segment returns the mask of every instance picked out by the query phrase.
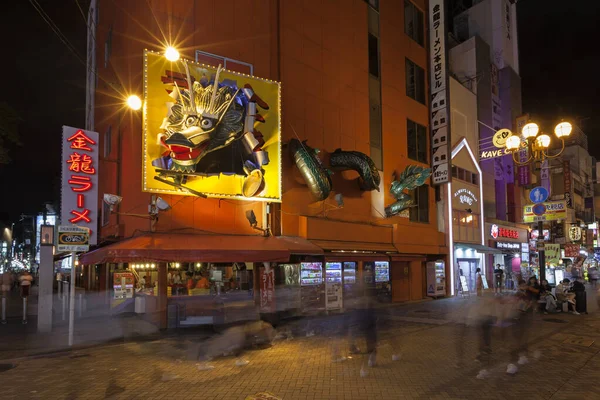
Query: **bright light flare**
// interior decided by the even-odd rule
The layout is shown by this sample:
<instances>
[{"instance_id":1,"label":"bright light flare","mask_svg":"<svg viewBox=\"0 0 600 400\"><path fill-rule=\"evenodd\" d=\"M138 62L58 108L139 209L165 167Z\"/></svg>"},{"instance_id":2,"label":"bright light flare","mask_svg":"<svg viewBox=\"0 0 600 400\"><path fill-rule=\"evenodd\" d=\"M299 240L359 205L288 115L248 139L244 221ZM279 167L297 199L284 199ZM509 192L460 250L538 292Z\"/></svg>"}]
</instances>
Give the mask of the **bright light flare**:
<instances>
[{"instance_id":1,"label":"bright light flare","mask_svg":"<svg viewBox=\"0 0 600 400\"><path fill-rule=\"evenodd\" d=\"M173 47L172 46L168 46L165 51L165 58L170 61L173 62L175 62L179 60L180 56L179 52Z\"/></svg>"},{"instance_id":2,"label":"bright light flare","mask_svg":"<svg viewBox=\"0 0 600 400\"><path fill-rule=\"evenodd\" d=\"M137 110L141 109L142 105L142 102L138 95L132 95L127 98L127 104L130 109L138 111Z\"/></svg>"}]
</instances>

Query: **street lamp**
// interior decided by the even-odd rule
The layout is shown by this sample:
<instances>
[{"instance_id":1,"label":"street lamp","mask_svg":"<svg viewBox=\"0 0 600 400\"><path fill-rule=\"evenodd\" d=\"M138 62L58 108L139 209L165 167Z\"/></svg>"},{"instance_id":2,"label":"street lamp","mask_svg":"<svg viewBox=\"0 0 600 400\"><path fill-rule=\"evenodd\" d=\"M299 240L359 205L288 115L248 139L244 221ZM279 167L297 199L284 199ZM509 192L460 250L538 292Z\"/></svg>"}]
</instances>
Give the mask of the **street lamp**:
<instances>
[{"instance_id":1,"label":"street lamp","mask_svg":"<svg viewBox=\"0 0 600 400\"><path fill-rule=\"evenodd\" d=\"M564 140L571 134L572 129L572 125L568 122L563 121L556 125L554 132L556 137L561 143L561 150L556 154L550 154L549 149L553 139L548 135L543 133L538 136L540 132L539 126L535 123L528 123L522 129L521 136L514 135L508 138L505 145L507 152L511 153L515 164L522 166L526 165L532 162L542 162L547 159L551 159L559 157L564 150L565 146ZM518 153L527 149L527 159L523 161L519 160Z\"/></svg>"},{"instance_id":2,"label":"street lamp","mask_svg":"<svg viewBox=\"0 0 600 400\"><path fill-rule=\"evenodd\" d=\"M558 157L563 153L565 146L564 140L571 134L572 126L569 122L561 121L554 129L555 136L561 143L561 150L556 154L550 154L549 149L553 139L548 135L543 133L538 136L540 129L536 123L531 122L523 126L520 137L516 135L509 137L506 141L506 151L512 154L513 160L516 165L523 166L532 163L541 163L548 159L553 159ZM545 254L543 246L539 251L540 280L545 280ZM543 221L538 221L538 231L543 239ZM520 151L526 151L527 160L521 161L519 155Z\"/></svg>"}]
</instances>

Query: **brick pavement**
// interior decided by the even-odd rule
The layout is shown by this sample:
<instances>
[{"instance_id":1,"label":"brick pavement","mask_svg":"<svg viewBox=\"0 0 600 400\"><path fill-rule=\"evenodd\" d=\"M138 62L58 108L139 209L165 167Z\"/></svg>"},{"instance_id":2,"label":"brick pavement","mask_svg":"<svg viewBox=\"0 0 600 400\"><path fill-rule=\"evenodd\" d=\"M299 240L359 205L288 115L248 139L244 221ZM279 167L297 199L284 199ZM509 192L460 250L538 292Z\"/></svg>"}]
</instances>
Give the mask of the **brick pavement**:
<instances>
[{"instance_id":1,"label":"brick pavement","mask_svg":"<svg viewBox=\"0 0 600 400\"><path fill-rule=\"evenodd\" d=\"M563 399L600 398L600 390L595 385L600 365L600 315L577 316L569 315L537 315L530 339L541 353L539 361L532 360L513 377L505 373L509 342L500 342L502 328L495 328L494 358L491 378L484 380L475 379L479 367L474 361L478 340L477 329L456 323L452 315L459 315L464 303L449 300L417 305L403 309L390 308L392 317L381 337L377 367L369 370L369 375L361 379L360 370L366 359L366 355L357 355L341 363L331 363L331 348L335 339L331 334L335 329L322 329L314 336L299 335L291 339L277 341L272 348L248 351L245 355L251 364L243 367L235 366L233 357L215 360L213 370L199 371L189 355L197 339L193 336L89 349L74 355L21 361L14 369L0 373L0 385L3 399L159 399L166 398L189 399L243 399L255 393L266 391L288 400L337 399ZM394 362L391 358L393 339L399 339L403 355L402 360Z\"/></svg>"}]
</instances>

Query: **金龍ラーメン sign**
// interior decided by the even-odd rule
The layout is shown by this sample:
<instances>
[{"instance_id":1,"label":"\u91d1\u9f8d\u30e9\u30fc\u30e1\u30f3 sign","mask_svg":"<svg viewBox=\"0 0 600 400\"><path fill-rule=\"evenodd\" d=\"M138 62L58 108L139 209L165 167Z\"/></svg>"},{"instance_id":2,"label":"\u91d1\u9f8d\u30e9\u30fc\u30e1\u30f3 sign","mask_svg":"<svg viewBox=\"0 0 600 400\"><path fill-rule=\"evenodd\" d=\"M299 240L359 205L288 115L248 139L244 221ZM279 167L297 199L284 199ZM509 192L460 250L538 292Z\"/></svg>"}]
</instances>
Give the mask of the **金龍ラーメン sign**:
<instances>
[{"instance_id":1,"label":"\u91d1\u9f8d\u30e9\u30fc\u30e1\u30f3 sign","mask_svg":"<svg viewBox=\"0 0 600 400\"><path fill-rule=\"evenodd\" d=\"M551 221L563 219L566 217L566 210L567 212L566 201L560 201L546 202L535 205L528 205L524 207L523 220L525 223L529 223L541 221ZM542 209L543 213L539 212L538 211L534 212L534 206Z\"/></svg>"},{"instance_id":2,"label":"\u91d1\u9f8d\u30e9\u30fc\u30e1\u30f3 sign","mask_svg":"<svg viewBox=\"0 0 600 400\"><path fill-rule=\"evenodd\" d=\"M280 83L184 60L175 63L168 61L162 54L146 51L145 64L143 171L143 190L147 192L267 201L281 201Z\"/></svg>"},{"instance_id":3,"label":"\u91d1\u9f8d\u30e9\u30fc\u30e1\u30f3 sign","mask_svg":"<svg viewBox=\"0 0 600 400\"><path fill-rule=\"evenodd\" d=\"M97 237L96 233L98 213L98 144L99 136L97 132L88 131L67 126L63 126L62 147L62 175L61 198L61 209L62 225L70 224L89 229L89 244L93 245L97 243Z\"/></svg>"}]
</instances>

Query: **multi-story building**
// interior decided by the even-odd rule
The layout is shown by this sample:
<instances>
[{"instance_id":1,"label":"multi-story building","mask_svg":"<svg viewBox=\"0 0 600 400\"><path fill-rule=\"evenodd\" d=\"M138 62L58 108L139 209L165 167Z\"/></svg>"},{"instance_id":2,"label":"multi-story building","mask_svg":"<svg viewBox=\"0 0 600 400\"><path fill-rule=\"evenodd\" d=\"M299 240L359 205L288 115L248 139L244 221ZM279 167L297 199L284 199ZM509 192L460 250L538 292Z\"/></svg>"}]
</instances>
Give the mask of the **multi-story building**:
<instances>
[{"instance_id":1,"label":"multi-story building","mask_svg":"<svg viewBox=\"0 0 600 400\"><path fill-rule=\"evenodd\" d=\"M385 208L400 201L389 192L393 180L401 181L407 166L429 167L430 161L425 0L323 2L317 10L311 2L271 0L238 2L207 0L105 2L91 1L90 13L87 129L100 132L100 192L121 197L119 205L103 203L98 249L83 256L86 286L105 289L114 285L113 272L130 271L145 278L147 288L158 282L154 295L147 296L147 308L157 310L162 327L167 324L167 306L180 309L180 324L214 315L201 310L202 296L204 288L183 290L169 279L185 270L187 278L208 275L216 289L255 287L263 313L288 308L336 309L343 306L343 299L357 281L374 281L396 301L416 300L426 296L425 262L437 260L448 261L445 234L437 230L436 189L427 183L410 192L415 205L397 214ZM247 115L266 122L259 125L265 136L253 131L252 121L242 133L254 151L241 157L256 162L239 164L235 155L214 156L204 168L221 174L192 174L185 165L175 173L168 162L184 165L179 146L188 145L187 139L158 136L163 118L177 113L166 102L183 102L189 115L190 86L202 93L227 86L240 88L246 99L236 104L259 104ZM280 292L298 287L300 294L292 300L273 300L273 283ZM125 98L133 94L143 97L142 112L124 108ZM180 52L182 60L170 62L164 58L165 47L171 45ZM254 188L246 199L236 191ZM189 148L189 159L196 159L199 150ZM321 149L318 162L310 148ZM213 113L206 126L216 123ZM189 129L195 121L184 119ZM174 295L167 298L167 287ZM252 83L251 89L239 85Z\"/></svg>"},{"instance_id":2,"label":"multi-story building","mask_svg":"<svg viewBox=\"0 0 600 400\"><path fill-rule=\"evenodd\" d=\"M480 267L491 285L494 267L499 263L509 276L513 272L520 272L522 259L528 259L529 254L522 255L521 247L528 242L526 226L520 225L524 200L523 187L530 182L520 180L511 155L506 155L494 143L494 134L502 129L516 130L517 117L522 114L521 101L521 84L519 74L517 28L516 23L516 7L513 1L505 0L472 1L472 6L463 10L453 9L453 31L450 35L449 69L454 78L476 97L476 105L477 137L472 145L482 177L482 203L484 217L481 221L482 241L469 247L472 253L468 263L470 267L463 267L455 262L454 267L458 274L473 275L474 269ZM509 237L498 236L498 232L516 232ZM465 258L455 254L456 261ZM454 104L452 95L449 103ZM518 239L514 236L521 231Z\"/></svg>"}]
</instances>

